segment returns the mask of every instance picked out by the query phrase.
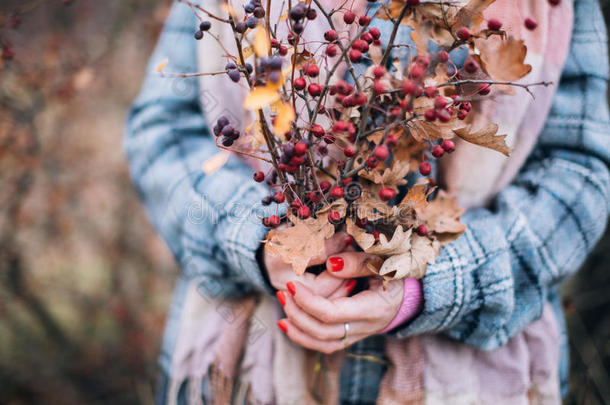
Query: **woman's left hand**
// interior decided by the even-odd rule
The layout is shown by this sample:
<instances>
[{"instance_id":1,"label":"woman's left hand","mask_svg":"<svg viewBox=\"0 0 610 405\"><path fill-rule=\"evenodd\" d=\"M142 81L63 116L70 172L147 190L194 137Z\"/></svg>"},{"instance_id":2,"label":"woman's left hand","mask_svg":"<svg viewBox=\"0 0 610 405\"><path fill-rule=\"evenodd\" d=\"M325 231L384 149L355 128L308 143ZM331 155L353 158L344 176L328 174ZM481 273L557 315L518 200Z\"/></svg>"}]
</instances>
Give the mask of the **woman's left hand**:
<instances>
[{"instance_id":1,"label":"woman's left hand","mask_svg":"<svg viewBox=\"0 0 610 405\"><path fill-rule=\"evenodd\" d=\"M330 271L335 270L333 275L343 278L369 277L369 288L351 297L325 298L315 294L302 283L294 282L288 288L291 294L286 294L284 309L287 317L278 322L278 326L286 332L290 339L304 347L325 353L330 353L341 350L356 342L381 331L394 319L402 303L404 284L402 280L389 281L384 289L381 279L373 276L365 261L373 256L359 252L345 252L328 260L327 267ZM341 270L337 270L338 261L342 261ZM346 322L349 328L346 339Z\"/></svg>"}]
</instances>

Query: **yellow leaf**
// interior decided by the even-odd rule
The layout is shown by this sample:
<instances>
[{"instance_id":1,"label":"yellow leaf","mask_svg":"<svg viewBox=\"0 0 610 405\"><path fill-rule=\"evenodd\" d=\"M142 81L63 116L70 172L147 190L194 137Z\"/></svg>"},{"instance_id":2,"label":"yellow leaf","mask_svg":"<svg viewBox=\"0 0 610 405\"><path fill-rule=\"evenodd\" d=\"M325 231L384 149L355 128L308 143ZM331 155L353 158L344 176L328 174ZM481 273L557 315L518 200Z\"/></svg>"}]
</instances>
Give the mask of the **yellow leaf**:
<instances>
[{"instance_id":1,"label":"yellow leaf","mask_svg":"<svg viewBox=\"0 0 610 405\"><path fill-rule=\"evenodd\" d=\"M254 51L254 47L252 46L248 46L244 48L243 47L242 52L244 59L248 59L249 57L253 55Z\"/></svg>"},{"instance_id":2,"label":"yellow leaf","mask_svg":"<svg viewBox=\"0 0 610 405\"><path fill-rule=\"evenodd\" d=\"M258 29L255 35L254 42L254 51L258 57L264 57L268 55L270 48L270 41L269 36L266 29L262 26L258 28Z\"/></svg>"},{"instance_id":3,"label":"yellow leaf","mask_svg":"<svg viewBox=\"0 0 610 405\"><path fill-rule=\"evenodd\" d=\"M284 103L280 108L274 124L274 133L279 136L284 134L290 130L292 122L295 120L296 116L294 109L290 103Z\"/></svg>"},{"instance_id":4,"label":"yellow leaf","mask_svg":"<svg viewBox=\"0 0 610 405\"><path fill-rule=\"evenodd\" d=\"M202 165L202 169L205 174L211 174L215 172L223 166L226 162L230 156L229 152L223 149L222 151L214 155L205 161Z\"/></svg>"},{"instance_id":5,"label":"yellow leaf","mask_svg":"<svg viewBox=\"0 0 610 405\"><path fill-rule=\"evenodd\" d=\"M156 71L160 73L162 72L167 65L169 61L167 60L169 59L165 59L159 63L156 68Z\"/></svg>"},{"instance_id":6,"label":"yellow leaf","mask_svg":"<svg viewBox=\"0 0 610 405\"><path fill-rule=\"evenodd\" d=\"M272 88L264 86L260 86L251 91L245 99L243 104L244 108L251 110L255 110L260 109L267 106L272 103L280 99L280 94L277 89Z\"/></svg>"}]
</instances>

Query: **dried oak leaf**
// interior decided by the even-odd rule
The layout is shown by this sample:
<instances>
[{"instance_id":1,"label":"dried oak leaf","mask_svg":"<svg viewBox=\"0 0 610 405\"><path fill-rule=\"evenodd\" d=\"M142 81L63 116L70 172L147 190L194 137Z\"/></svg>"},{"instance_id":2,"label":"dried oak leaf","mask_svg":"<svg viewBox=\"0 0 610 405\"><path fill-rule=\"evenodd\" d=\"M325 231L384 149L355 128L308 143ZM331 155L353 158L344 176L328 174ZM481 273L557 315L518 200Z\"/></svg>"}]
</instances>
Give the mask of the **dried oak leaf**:
<instances>
[{"instance_id":1,"label":"dried oak leaf","mask_svg":"<svg viewBox=\"0 0 610 405\"><path fill-rule=\"evenodd\" d=\"M402 279L407 277L420 278L424 277L428 264L434 264L436 257L440 250L440 244L435 240L431 240L426 237L422 237L416 234L411 234L408 243L410 248L404 253L391 256L386 259L378 272L386 280Z\"/></svg>"},{"instance_id":2,"label":"dried oak leaf","mask_svg":"<svg viewBox=\"0 0 610 405\"><path fill-rule=\"evenodd\" d=\"M273 127L274 133L278 136L282 136L290 130L291 126L295 119L296 115L293 106L289 103L284 102L278 109L278 114L274 122Z\"/></svg>"},{"instance_id":3,"label":"dried oak leaf","mask_svg":"<svg viewBox=\"0 0 610 405\"><path fill-rule=\"evenodd\" d=\"M376 194L371 193L370 188L367 190L363 190L362 195L355 201L358 217L363 219L365 218L369 221L376 221L388 217L391 211L391 207L387 205L387 203L379 199Z\"/></svg>"},{"instance_id":4,"label":"dried oak leaf","mask_svg":"<svg viewBox=\"0 0 610 405\"><path fill-rule=\"evenodd\" d=\"M532 66L524 63L527 52L527 47L524 41L511 36L506 39L495 38L488 40L476 40L475 43L480 53L481 68L494 80L501 81L516 81L522 78L532 71Z\"/></svg>"},{"instance_id":5,"label":"dried oak leaf","mask_svg":"<svg viewBox=\"0 0 610 405\"><path fill-rule=\"evenodd\" d=\"M293 216L289 217L294 226L276 229L272 230L268 233L266 242L268 251L272 254L279 256L284 263L291 264L294 271L297 275L302 275L305 271L310 261L324 251L325 245L325 240L331 237L334 233L334 226L327 220L327 214L322 214L315 218L309 218L305 220L301 220Z\"/></svg>"},{"instance_id":6,"label":"dried oak leaf","mask_svg":"<svg viewBox=\"0 0 610 405\"><path fill-rule=\"evenodd\" d=\"M506 135L496 135L498 131L498 124L490 123L479 131L471 132L472 128L470 125L460 128L452 130L457 136L471 143L495 150L507 156L509 156L512 149L508 147L505 141Z\"/></svg>"},{"instance_id":7,"label":"dried oak leaf","mask_svg":"<svg viewBox=\"0 0 610 405\"><path fill-rule=\"evenodd\" d=\"M378 184L382 184L387 187L397 187L405 184L408 182L405 178L411 169L410 166L409 161L402 161L395 159L394 160L391 167L380 170L376 169L369 172L362 170L358 173L360 177L364 178Z\"/></svg>"},{"instance_id":8,"label":"dried oak leaf","mask_svg":"<svg viewBox=\"0 0 610 405\"><path fill-rule=\"evenodd\" d=\"M484 21L483 11L489 7L496 0L470 0L465 6L460 9L455 17L451 22L452 27L458 27L465 26L474 29Z\"/></svg>"},{"instance_id":9,"label":"dried oak leaf","mask_svg":"<svg viewBox=\"0 0 610 405\"><path fill-rule=\"evenodd\" d=\"M428 228L429 232L432 232L436 235L443 234L443 242L447 242L456 239L466 230L466 226L460 222L460 216L466 211L462 208L457 206L456 197L451 197L443 190L439 190L435 199L431 201L424 207L418 210L418 217Z\"/></svg>"},{"instance_id":10,"label":"dried oak leaf","mask_svg":"<svg viewBox=\"0 0 610 405\"><path fill-rule=\"evenodd\" d=\"M375 243L375 239L373 235L368 233L363 229L357 226L351 218L346 218L346 232L353 237L357 244L365 251L369 248Z\"/></svg>"}]
</instances>

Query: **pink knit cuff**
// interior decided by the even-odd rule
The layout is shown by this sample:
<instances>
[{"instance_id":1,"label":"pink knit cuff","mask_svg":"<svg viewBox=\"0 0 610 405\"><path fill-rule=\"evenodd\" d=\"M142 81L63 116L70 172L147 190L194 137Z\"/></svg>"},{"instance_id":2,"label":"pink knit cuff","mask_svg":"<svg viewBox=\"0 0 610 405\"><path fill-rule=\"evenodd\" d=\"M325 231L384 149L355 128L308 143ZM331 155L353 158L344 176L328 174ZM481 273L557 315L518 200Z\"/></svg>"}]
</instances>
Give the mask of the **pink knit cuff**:
<instances>
[{"instance_id":1,"label":"pink knit cuff","mask_svg":"<svg viewBox=\"0 0 610 405\"><path fill-rule=\"evenodd\" d=\"M421 309L423 302L423 292L420 280L413 278L404 278L404 284L403 301L395 317L380 333L385 333L391 330L417 315Z\"/></svg>"}]
</instances>

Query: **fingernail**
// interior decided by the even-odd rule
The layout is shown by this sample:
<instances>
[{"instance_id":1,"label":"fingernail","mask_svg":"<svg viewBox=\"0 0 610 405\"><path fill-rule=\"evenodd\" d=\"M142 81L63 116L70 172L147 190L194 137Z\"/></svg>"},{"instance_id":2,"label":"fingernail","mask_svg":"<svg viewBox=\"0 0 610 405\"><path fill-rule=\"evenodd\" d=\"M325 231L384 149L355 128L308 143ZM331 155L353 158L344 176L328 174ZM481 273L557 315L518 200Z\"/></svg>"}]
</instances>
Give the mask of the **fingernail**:
<instances>
[{"instance_id":1,"label":"fingernail","mask_svg":"<svg viewBox=\"0 0 610 405\"><path fill-rule=\"evenodd\" d=\"M288 282L286 285L287 288L290 293L294 296L296 294L296 290L295 286L292 282Z\"/></svg>"},{"instance_id":2,"label":"fingernail","mask_svg":"<svg viewBox=\"0 0 610 405\"><path fill-rule=\"evenodd\" d=\"M282 306L285 306L286 302L286 299L284 293L282 291L278 291L276 294L278 300Z\"/></svg>"},{"instance_id":3,"label":"fingernail","mask_svg":"<svg viewBox=\"0 0 610 405\"><path fill-rule=\"evenodd\" d=\"M330 259L329 257L330 270L333 272L337 272L342 270L344 266L344 261L342 257L331 257Z\"/></svg>"},{"instance_id":4,"label":"fingernail","mask_svg":"<svg viewBox=\"0 0 610 405\"><path fill-rule=\"evenodd\" d=\"M352 291L355 287L357 283L358 282L354 279L350 279L346 284L346 288L348 292L348 294L352 292Z\"/></svg>"},{"instance_id":5,"label":"fingernail","mask_svg":"<svg viewBox=\"0 0 610 405\"><path fill-rule=\"evenodd\" d=\"M347 235L345 239L345 243L346 247L352 244L354 241L353 237L351 235Z\"/></svg>"},{"instance_id":6,"label":"fingernail","mask_svg":"<svg viewBox=\"0 0 610 405\"><path fill-rule=\"evenodd\" d=\"M286 325L283 324L281 320L277 322L277 326L285 333L287 333L287 329Z\"/></svg>"}]
</instances>

